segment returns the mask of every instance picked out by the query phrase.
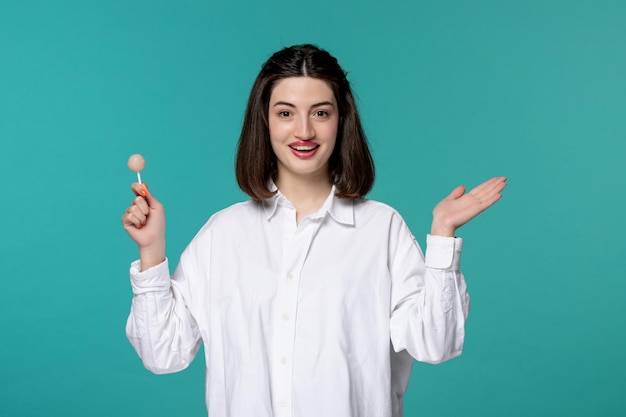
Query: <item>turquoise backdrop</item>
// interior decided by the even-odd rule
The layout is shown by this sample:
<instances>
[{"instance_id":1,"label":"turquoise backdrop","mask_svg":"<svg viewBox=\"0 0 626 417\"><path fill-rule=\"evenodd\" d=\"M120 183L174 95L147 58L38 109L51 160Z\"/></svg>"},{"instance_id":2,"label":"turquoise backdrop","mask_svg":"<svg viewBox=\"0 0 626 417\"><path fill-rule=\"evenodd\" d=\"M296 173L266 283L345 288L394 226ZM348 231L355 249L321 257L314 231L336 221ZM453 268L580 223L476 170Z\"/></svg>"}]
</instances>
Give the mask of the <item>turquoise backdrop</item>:
<instances>
[{"instance_id":1,"label":"turquoise backdrop","mask_svg":"<svg viewBox=\"0 0 626 417\"><path fill-rule=\"evenodd\" d=\"M204 362L200 356L186 372L159 377L146 372L123 334L131 297L127 268L137 252L118 220L132 198L129 185L135 178L125 165L130 153L143 152L148 163L143 176L168 211L168 253L174 265L188 241L213 212L245 198L236 186L233 170L234 151L249 90L262 62L276 49L296 43L313 42L332 52L350 73L379 172L371 197L389 203L401 212L423 245L433 205L460 182L472 187L492 175L506 175L510 182L500 203L458 232L465 240L463 268L472 298L464 355L440 366L417 364L406 396L406 416L626 416L626 259L625 252L626 82L626 2L605 0L345 1L322 2L228 1L1 0L0 5L0 275L0 416L204 416Z\"/></svg>"}]
</instances>

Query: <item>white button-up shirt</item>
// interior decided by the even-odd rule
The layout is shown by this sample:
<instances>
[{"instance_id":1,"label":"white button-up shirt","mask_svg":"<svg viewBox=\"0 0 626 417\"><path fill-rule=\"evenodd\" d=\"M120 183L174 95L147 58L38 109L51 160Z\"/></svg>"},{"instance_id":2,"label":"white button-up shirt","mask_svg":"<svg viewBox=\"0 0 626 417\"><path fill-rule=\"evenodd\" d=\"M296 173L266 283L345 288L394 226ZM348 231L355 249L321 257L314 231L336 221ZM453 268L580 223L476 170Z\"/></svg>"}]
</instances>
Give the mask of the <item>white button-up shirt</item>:
<instances>
[{"instance_id":1,"label":"white button-up shirt","mask_svg":"<svg viewBox=\"0 0 626 417\"><path fill-rule=\"evenodd\" d=\"M408 384L413 358L434 364L461 354L469 305L465 282L459 268L462 239L428 236L426 259L400 215L387 205L369 200L336 199L333 190L319 211L296 224L296 208L280 193L266 201L239 203L213 215L184 251L174 275L170 278L167 262L140 273L138 260L131 265L131 280L134 296L127 326L127 336L148 369L156 373L169 373L187 368L203 342L206 362L206 400L209 416L230 417L402 417L402 398Z\"/></svg>"}]
</instances>

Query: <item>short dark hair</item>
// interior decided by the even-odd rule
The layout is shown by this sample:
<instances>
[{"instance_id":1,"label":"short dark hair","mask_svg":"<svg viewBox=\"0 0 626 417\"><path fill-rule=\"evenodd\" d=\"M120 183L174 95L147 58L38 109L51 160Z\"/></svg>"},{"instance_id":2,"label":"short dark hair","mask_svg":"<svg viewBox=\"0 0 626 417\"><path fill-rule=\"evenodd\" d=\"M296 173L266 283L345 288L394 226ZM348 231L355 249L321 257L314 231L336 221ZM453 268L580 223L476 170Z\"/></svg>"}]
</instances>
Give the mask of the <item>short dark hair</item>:
<instances>
[{"instance_id":1,"label":"short dark hair","mask_svg":"<svg viewBox=\"0 0 626 417\"><path fill-rule=\"evenodd\" d=\"M270 142L268 118L270 97L275 84L282 79L290 77L310 77L323 80L331 87L338 105L339 123L335 147L329 161L329 176L336 189L336 196L343 198L362 198L371 190L375 175L374 164L360 120L356 105L346 73L340 66L335 57L314 45L306 44L287 47L273 54L263 65L252 87L246 109L236 157L236 175L239 187L254 200L267 199L276 193L268 188L270 181L276 181L277 173L277 161Z\"/></svg>"}]
</instances>

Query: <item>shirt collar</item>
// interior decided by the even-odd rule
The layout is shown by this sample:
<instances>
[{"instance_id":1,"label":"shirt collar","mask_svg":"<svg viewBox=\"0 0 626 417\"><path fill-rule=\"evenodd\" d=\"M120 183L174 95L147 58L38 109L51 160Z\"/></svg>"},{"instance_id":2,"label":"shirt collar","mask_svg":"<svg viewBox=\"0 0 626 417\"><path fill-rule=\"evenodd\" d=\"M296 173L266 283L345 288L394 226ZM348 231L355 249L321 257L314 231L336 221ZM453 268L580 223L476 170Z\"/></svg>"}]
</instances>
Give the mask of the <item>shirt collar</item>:
<instances>
[{"instance_id":1,"label":"shirt collar","mask_svg":"<svg viewBox=\"0 0 626 417\"><path fill-rule=\"evenodd\" d=\"M346 225L354 226L354 201L350 199L339 198L335 196L336 190L334 184L327 198L318 212L309 216L312 218L319 218L324 217L327 213L337 222ZM276 191L275 195L263 201L263 206L268 221L275 215L279 205L284 205L293 207L286 197L278 189L272 182L270 189L272 191Z\"/></svg>"},{"instance_id":2,"label":"shirt collar","mask_svg":"<svg viewBox=\"0 0 626 417\"><path fill-rule=\"evenodd\" d=\"M263 206L267 219L270 220L274 215L277 209L278 204L280 199L286 201L286 199L280 192L275 184L271 180L268 185L269 191L276 193L273 196L267 199L262 201Z\"/></svg>"}]
</instances>

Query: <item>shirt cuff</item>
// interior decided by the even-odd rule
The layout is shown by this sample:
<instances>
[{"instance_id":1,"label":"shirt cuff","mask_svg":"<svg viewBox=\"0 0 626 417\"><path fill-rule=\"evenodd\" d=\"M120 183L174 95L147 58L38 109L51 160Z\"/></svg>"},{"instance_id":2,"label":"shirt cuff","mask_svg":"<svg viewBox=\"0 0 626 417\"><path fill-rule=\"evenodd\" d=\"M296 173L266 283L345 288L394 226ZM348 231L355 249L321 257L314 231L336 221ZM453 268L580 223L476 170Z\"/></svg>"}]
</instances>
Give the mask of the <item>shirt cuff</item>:
<instances>
[{"instance_id":1,"label":"shirt cuff","mask_svg":"<svg viewBox=\"0 0 626 417\"><path fill-rule=\"evenodd\" d=\"M166 291L170 289L170 278L168 261L166 258L163 262L144 271L140 271L140 260L137 260L131 263L130 270L130 278L132 289L134 294L141 294L149 292Z\"/></svg>"},{"instance_id":2,"label":"shirt cuff","mask_svg":"<svg viewBox=\"0 0 626 417\"><path fill-rule=\"evenodd\" d=\"M427 245L425 259L425 263L427 267L437 269L444 269L459 270L463 240L461 238L427 235Z\"/></svg>"}]
</instances>

